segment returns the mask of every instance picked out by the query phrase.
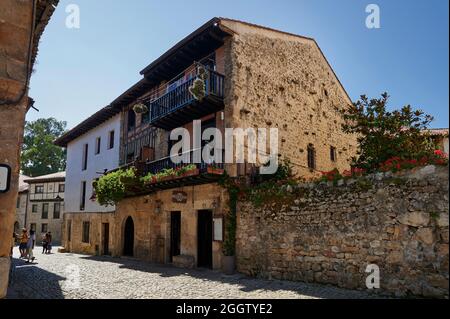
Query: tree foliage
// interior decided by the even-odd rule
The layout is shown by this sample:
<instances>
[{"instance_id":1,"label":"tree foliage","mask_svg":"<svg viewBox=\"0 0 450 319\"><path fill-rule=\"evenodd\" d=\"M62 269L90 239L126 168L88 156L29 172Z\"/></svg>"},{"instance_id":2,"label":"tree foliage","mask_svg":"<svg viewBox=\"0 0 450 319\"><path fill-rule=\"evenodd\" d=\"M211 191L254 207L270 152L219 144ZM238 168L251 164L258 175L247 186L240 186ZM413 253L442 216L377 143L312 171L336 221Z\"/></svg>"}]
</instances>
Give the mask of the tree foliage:
<instances>
[{"instance_id":1,"label":"tree foliage","mask_svg":"<svg viewBox=\"0 0 450 319\"><path fill-rule=\"evenodd\" d=\"M53 144L54 140L59 137L64 133L67 123L64 121L59 121L54 118L42 118L35 121L25 122L24 140L23 141L21 156L21 169L24 174L30 176L38 176L57 172L65 169L66 161L65 150L60 147Z\"/></svg>"},{"instance_id":2,"label":"tree foliage","mask_svg":"<svg viewBox=\"0 0 450 319\"><path fill-rule=\"evenodd\" d=\"M419 109L415 110L409 105L404 106L398 110L388 111L387 107L389 96L387 93L383 93L379 99L369 99L363 94L359 100L353 103L352 107L342 110L342 113L345 120L343 127L344 132L357 135L359 145L358 156L353 158L353 166L363 168L373 172L380 164L393 157L398 157L404 159L415 159L432 154L434 147L429 138L423 131L428 127L433 118Z\"/></svg>"}]
</instances>

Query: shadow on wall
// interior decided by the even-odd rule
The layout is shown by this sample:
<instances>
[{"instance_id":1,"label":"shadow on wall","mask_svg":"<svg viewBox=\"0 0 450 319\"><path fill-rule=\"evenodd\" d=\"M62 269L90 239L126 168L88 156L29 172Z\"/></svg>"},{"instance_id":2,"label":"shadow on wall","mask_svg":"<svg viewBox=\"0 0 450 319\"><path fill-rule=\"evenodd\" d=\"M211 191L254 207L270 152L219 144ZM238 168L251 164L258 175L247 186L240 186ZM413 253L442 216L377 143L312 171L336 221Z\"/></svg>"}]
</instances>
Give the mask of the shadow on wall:
<instances>
[{"instance_id":1,"label":"shadow on wall","mask_svg":"<svg viewBox=\"0 0 450 319\"><path fill-rule=\"evenodd\" d=\"M84 256L80 258L101 262L117 263L122 268L149 273L159 274L162 277L187 276L199 279L240 286L240 291L249 292L260 290L281 291L293 291L299 294L317 298L332 298L336 299L341 293L343 299L355 298L381 298L372 294L363 294L362 291L353 291L335 287L328 285L321 285L309 283L308 284L299 282L274 280L258 279L253 278L237 273L234 275L224 275L223 273L203 268L190 269L184 268L178 268L170 265L154 264L140 260L126 257L122 258L103 256Z\"/></svg>"},{"instance_id":2,"label":"shadow on wall","mask_svg":"<svg viewBox=\"0 0 450 319\"><path fill-rule=\"evenodd\" d=\"M6 299L65 299L59 282L66 280L66 278L44 270L36 266L36 264L27 264L23 259L13 258L12 262L14 269L11 276ZM43 290L37 290L36 287L39 287Z\"/></svg>"}]
</instances>

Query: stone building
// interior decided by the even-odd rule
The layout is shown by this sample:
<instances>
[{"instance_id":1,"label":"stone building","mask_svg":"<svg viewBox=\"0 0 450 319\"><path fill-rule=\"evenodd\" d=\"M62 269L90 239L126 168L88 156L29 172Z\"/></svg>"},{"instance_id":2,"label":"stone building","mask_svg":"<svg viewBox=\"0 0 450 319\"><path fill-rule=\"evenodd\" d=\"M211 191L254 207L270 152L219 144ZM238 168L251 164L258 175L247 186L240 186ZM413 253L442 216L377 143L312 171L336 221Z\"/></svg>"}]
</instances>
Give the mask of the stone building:
<instances>
[{"instance_id":1,"label":"stone building","mask_svg":"<svg viewBox=\"0 0 450 319\"><path fill-rule=\"evenodd\" d=\"M192 135L196 132L204 133L210 128L217 128L225 136L225 128L278 128L278 152L281 158L289 159L297 175L306 178L316 176L320 171L349 168L349 159L356 153L356 139L342 132L339 110L350 105L351 101L317 44L313 39L239 21L221 18L213 18L178 43L141 71L142 79L94 116L91 122L105 121L120 113L120 166L124 168L135 166L140 174L156 173L164 169L181 167L170 159L170 150L175 142L169 139L170 131L180 126ZM258 167L247 159L242 163L196 163L190 175L168 181L155 181L145 194L124 199L117 204L115 212L108 215L81 213L65 215L64 244L69 250L103 254L106 241L109 252L116 256L129 255L155 262L172 263L189 267L206 267L217 269L221 267L223 242L223 219L227 212L227 193L217 182L224 169L229 175L251 177ZM89 125L78 126L56 141L57 145L64 146L90 129ZM204 149L205 144L191 139L187 158L192 159L198 149ZM193 91L200 80L204 86L199 95Z\"/></svg>"},{"instance_id":2,"label":"stone building","mask_svg":"<svg viewBox=\"0 0 450 319\"><path fill-rule=\"evenodd\" d=\"M449 145L449 132L448 128L435 128L433 129L429 129L425 131L430 135L430 136L436 145L438 149L442 151L448 155L450 154Z\"/></svg>"},{"instance_id":3,"label":"stone building","mask_svg":"<svg viewBox=\"0 0 450 319\"><path fill-rule=\"evenodd\" d=\"M14 225L14 233L20 234L21 228L27 227L26 216L27 209L28 205L28 200L29 184L24 182L24 179L28 179L29 177L21 174L19 177L19 188L16 207L16 217Z\"/></svg>"},{"instance_id":4,"label":"stone building","mask_svg":"<svg viewBox=\"0 0 450 319\"><path fill-rule=\"evenodd\" d=\"M64 210L65 173L64 171L56 173L25 179L23 181L29 184L28 205L27 204L26 218L27 228L35 231L38 239L46 233L51 231L52 237L53 245L61 243L61 233Z\"/></svg>"},{"instance_id":5,"label":"stone building","mask_svg":"<svg viewBox=\"0 0 450 319\"><path fill-rule=\"evenodd\" d=\"M1 53L0 58L0 139L1 143L0 156L0 163L9 165L11 169L11 184L8 192L0 194L0 254L0 298L4 297L6 293L10 263L10 239L13 231L19 183L19 157L24 127L25 114L30 106L30 100L28 96L28 89L29 81L38 50L39 40L59 0L26 0L22 1L12 0L2 0L0 4L0 49Z\"/></svg>"}]
</instances>

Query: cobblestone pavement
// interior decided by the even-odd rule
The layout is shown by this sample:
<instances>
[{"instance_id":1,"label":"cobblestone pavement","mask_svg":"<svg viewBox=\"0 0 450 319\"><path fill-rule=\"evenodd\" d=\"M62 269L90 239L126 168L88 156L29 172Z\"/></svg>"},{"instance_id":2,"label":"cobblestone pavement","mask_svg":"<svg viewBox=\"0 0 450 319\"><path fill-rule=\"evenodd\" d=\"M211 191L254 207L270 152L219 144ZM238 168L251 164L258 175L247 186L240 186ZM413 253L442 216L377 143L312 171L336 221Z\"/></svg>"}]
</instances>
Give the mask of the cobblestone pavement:
<instances>
[{"instance_id":1,"label":"cobblestone pavement","mask_svg":"<svg viewBox=\"0 0 450 319\"><path fill-rule=\"evenodd\" d=\"M14 258L15 269L7 298L66 298L70 299L77 298L87 299L96 298L193 298L301 298L369 298L373 296L364 292L341 289L336 287L285 281L255 279L238 274L230 276L214 271L202 269L191 270L152 264L132 259L91 256L68 253L57 253L57 246L52 254L42 255L39 246L35 250L36 262L28 265L24 261ZM16 249L13 256L20 255Z\"/></svg>"}]
</instances>

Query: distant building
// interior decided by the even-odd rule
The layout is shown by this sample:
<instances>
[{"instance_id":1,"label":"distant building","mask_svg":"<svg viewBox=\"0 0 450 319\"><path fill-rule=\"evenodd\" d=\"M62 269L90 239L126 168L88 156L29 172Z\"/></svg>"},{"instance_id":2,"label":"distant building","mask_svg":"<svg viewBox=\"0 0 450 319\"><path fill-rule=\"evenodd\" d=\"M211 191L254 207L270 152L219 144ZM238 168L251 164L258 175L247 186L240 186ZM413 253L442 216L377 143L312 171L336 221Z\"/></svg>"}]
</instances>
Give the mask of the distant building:
<instances>
[{"instance_id":1,"label":"distant building","mask_svg":"<svg viewBox=\"0 0 450 319\"><path fill-rule=\"evenodd\" d=\"M65 172L59 172L31 178L24 179L24 182L29 184L28 195L28 202L26 214L27 229L35 230L38 238L39 243L40 236L50 231L52 235L53 244L57 244L61 243L61 231L63 219L64 207Z\"/></svg>"},{"instance_id":2,"label":"distant building","mask_svg":"<svg viewBox=\"0 0 450 319\"><path fill-rule=\"evenodd\" d=\"M447 128L435 128L437 129L432 129L426 130L431 136L432 139L435 143L438 148L439 149L443 151L444 153L449 154L449 129Z\"/></svg>"},{"instance_id":3,"label":"distant building","mask_svg":"<svg viewBox=\"0 0 450 319\"><path fill-rule=\"evenodd\" d=\"M21 174L19 177L19 185L17 201L16 208L16 217L14 225L14 232L19 234L22 228L27 227L26 218L26 214L28 203L28 194L29 184L25 183L23 179L29 179L30 177Z\"/></svg>"}]
</instances>

